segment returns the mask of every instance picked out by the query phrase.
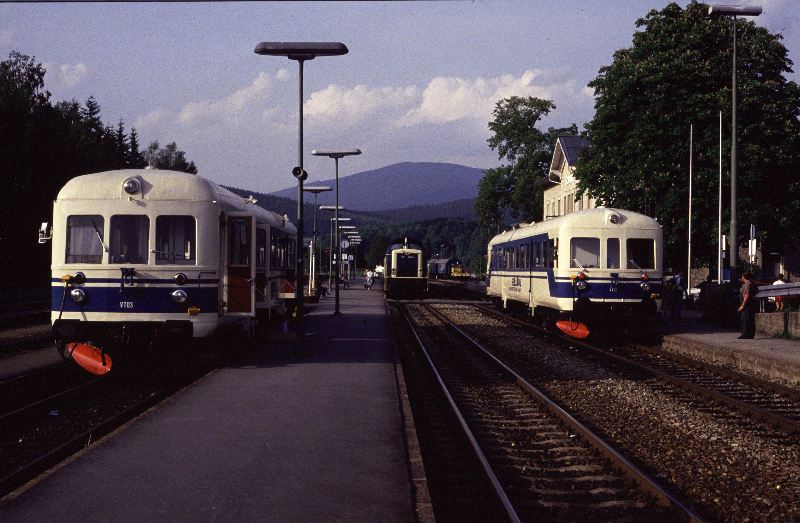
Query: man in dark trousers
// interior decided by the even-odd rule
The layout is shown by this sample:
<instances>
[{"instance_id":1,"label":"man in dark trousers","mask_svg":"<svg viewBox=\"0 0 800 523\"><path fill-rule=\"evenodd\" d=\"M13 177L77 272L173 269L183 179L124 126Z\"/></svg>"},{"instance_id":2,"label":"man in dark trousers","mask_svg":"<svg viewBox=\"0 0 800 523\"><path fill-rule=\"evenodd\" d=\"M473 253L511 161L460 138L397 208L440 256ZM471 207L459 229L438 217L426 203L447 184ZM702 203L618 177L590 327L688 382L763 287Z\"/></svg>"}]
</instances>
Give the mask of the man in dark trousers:
<instances>
[{"instance_id":1,"label":"man in dark trousers","mask_svg":"<svg viewBox=\"0 0 800 523\"><path fill-rule=\"evenodd\" d=\"M738 309L740 313L741 335L737 339L753 339L755 332L755 313L756 301L754 297L757 292L757 287L752 281L751 273L744 271L740 280L742 284L740 290L740 305Z\"/></svg>"}]
</instances>

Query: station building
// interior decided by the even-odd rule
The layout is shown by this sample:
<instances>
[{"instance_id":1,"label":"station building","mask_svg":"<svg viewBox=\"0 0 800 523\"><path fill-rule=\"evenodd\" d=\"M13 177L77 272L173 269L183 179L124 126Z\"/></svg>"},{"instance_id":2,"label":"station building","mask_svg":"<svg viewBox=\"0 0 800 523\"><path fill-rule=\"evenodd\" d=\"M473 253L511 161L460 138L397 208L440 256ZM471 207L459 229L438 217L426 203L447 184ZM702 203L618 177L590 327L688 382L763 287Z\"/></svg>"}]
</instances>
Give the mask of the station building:
<instances>
[{"instance_id":1,"label":"station building","mask_svg":"<svg viewBox=\"0 0 800 523\"><path fill-rule=\"evenodd\" d=\"M589 147L590 143L588 138L577 136L559 136L556 141L552 160L550 165L548 177L542 181L543 189L543 199L544 219L561 216L576 211L598 207L596 200L585 195L577 198L577 180L574 175L581 151Z\"/></svg>"}]
</instances>

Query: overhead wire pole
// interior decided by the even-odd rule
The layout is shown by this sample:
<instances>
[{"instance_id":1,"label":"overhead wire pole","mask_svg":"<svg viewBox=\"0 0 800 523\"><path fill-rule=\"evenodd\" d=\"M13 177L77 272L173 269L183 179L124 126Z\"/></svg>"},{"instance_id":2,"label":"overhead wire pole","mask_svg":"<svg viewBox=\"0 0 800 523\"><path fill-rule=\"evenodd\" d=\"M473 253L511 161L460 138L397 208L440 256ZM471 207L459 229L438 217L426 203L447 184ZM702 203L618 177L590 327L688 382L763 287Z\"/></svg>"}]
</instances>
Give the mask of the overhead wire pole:
<instances>
[{"instance_id":1,"label":"overhead wire pole","mask_svg":"<svg viewBox=\"0 0 800 523\"><path fill-rule=\"evenodd\" d=\"M718 206L718 251L717 256L718 266L717 283L722 284L722 271L723 259L722 255L723 251L722 222L722 179L723 175L722 156L722 127L723 125L722 111L719 112L719 183Z\"/></svg>"},{"instance_id":2,"label":"overhead wire pole","mask_svg":"<svg viewBox=\"0 0 800 523\"><path fill-rule=\"evenodd\" d=\"M731 142L731 188L730 249L730 261L731 281L736 281L737 277L738 254L737 213L737 51L736 41L737 37L737 16L759 16L762 12L762 7L753 5L748 6L712 4L709 8L708 14L731 16L733 21L733 47L732 70L732 108L731 127L732 131Z\"/></svg>"},{"instance_id":3,"label":"overhead wire pole","mask_svg":"<svg viewBox=\"0 0 800 523\"><path fill-rule=\"evenodd\" d=\"M693 151L693 125L690 123L690 134L689 147L690 151L689 158L689 193L688 216L688 245L687 268L687 273L686 280L687 284L686 288L688 293L691 288L691 261L692 239L692 201Z\"/></svg>"}]
</instances>

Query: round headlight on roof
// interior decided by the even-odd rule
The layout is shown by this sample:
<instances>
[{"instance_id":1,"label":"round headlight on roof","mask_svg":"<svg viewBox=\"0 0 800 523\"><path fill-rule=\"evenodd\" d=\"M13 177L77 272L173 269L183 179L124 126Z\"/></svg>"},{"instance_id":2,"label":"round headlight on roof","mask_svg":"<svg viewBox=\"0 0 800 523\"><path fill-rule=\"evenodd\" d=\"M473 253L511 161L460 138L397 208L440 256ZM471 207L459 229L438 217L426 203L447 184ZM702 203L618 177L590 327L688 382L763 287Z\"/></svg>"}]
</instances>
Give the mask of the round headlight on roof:
<instances>
[{"instance_id":1,"label":"round headlight on roof","mask_svg":"<svg viewBox=\"0 0 800 523\"><path fill-rule=\"evenodd\" d=\"M124 181L123 186L123 190L127 193L131 195L137 194L141 188L141 184L139 180L135 178L129 178Z\"/></svg>"}]
</instances>

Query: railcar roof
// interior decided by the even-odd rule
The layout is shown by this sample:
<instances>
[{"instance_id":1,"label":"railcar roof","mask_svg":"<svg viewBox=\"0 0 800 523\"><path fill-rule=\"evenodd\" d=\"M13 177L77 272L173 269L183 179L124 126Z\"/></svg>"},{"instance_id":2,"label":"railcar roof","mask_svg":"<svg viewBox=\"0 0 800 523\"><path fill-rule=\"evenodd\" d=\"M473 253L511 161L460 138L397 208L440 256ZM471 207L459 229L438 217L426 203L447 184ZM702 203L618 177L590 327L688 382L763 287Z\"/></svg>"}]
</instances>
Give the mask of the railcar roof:
<instances>
[{"instance_id":1,"label":"railcar roof","mask_svg":"<svg viewBox=\"0 0 800 523\"><path fill-rule=\"evenodd\" d=\"M489 245L499 243L543 233L550 230L563 228L598 229L608 229L621 227L643 230L656 230L661 228L660 224L652 218L642 214L631 211L613 208L600 207L593 209L588 209L574 212L555 218L536 223L524 224L516 228L502 232L491 239ZM616 225L610 222L609 217L615 214L619 217L619 221Z\"/></svg>"},{"instance_id":2,"label":"railcar roof","mask_svg":"<svg viewBox=\"0 0 800 523\"><path fill-rule=\"evenodd\" d=\"M114 200L125 196L122 187L124 181L130 178L138 178L142 183L141 195L143 200L176 201L218 201L243 212L251 212L272 226L281 228L291 233L297 232L295 226L277 213L257 206L245 206L243 198L209 180L197 175L178 171L151 169L124 169L107 171L78 176L67 182L57 195L57 200Z\"/></svg>"}]
</instances>

